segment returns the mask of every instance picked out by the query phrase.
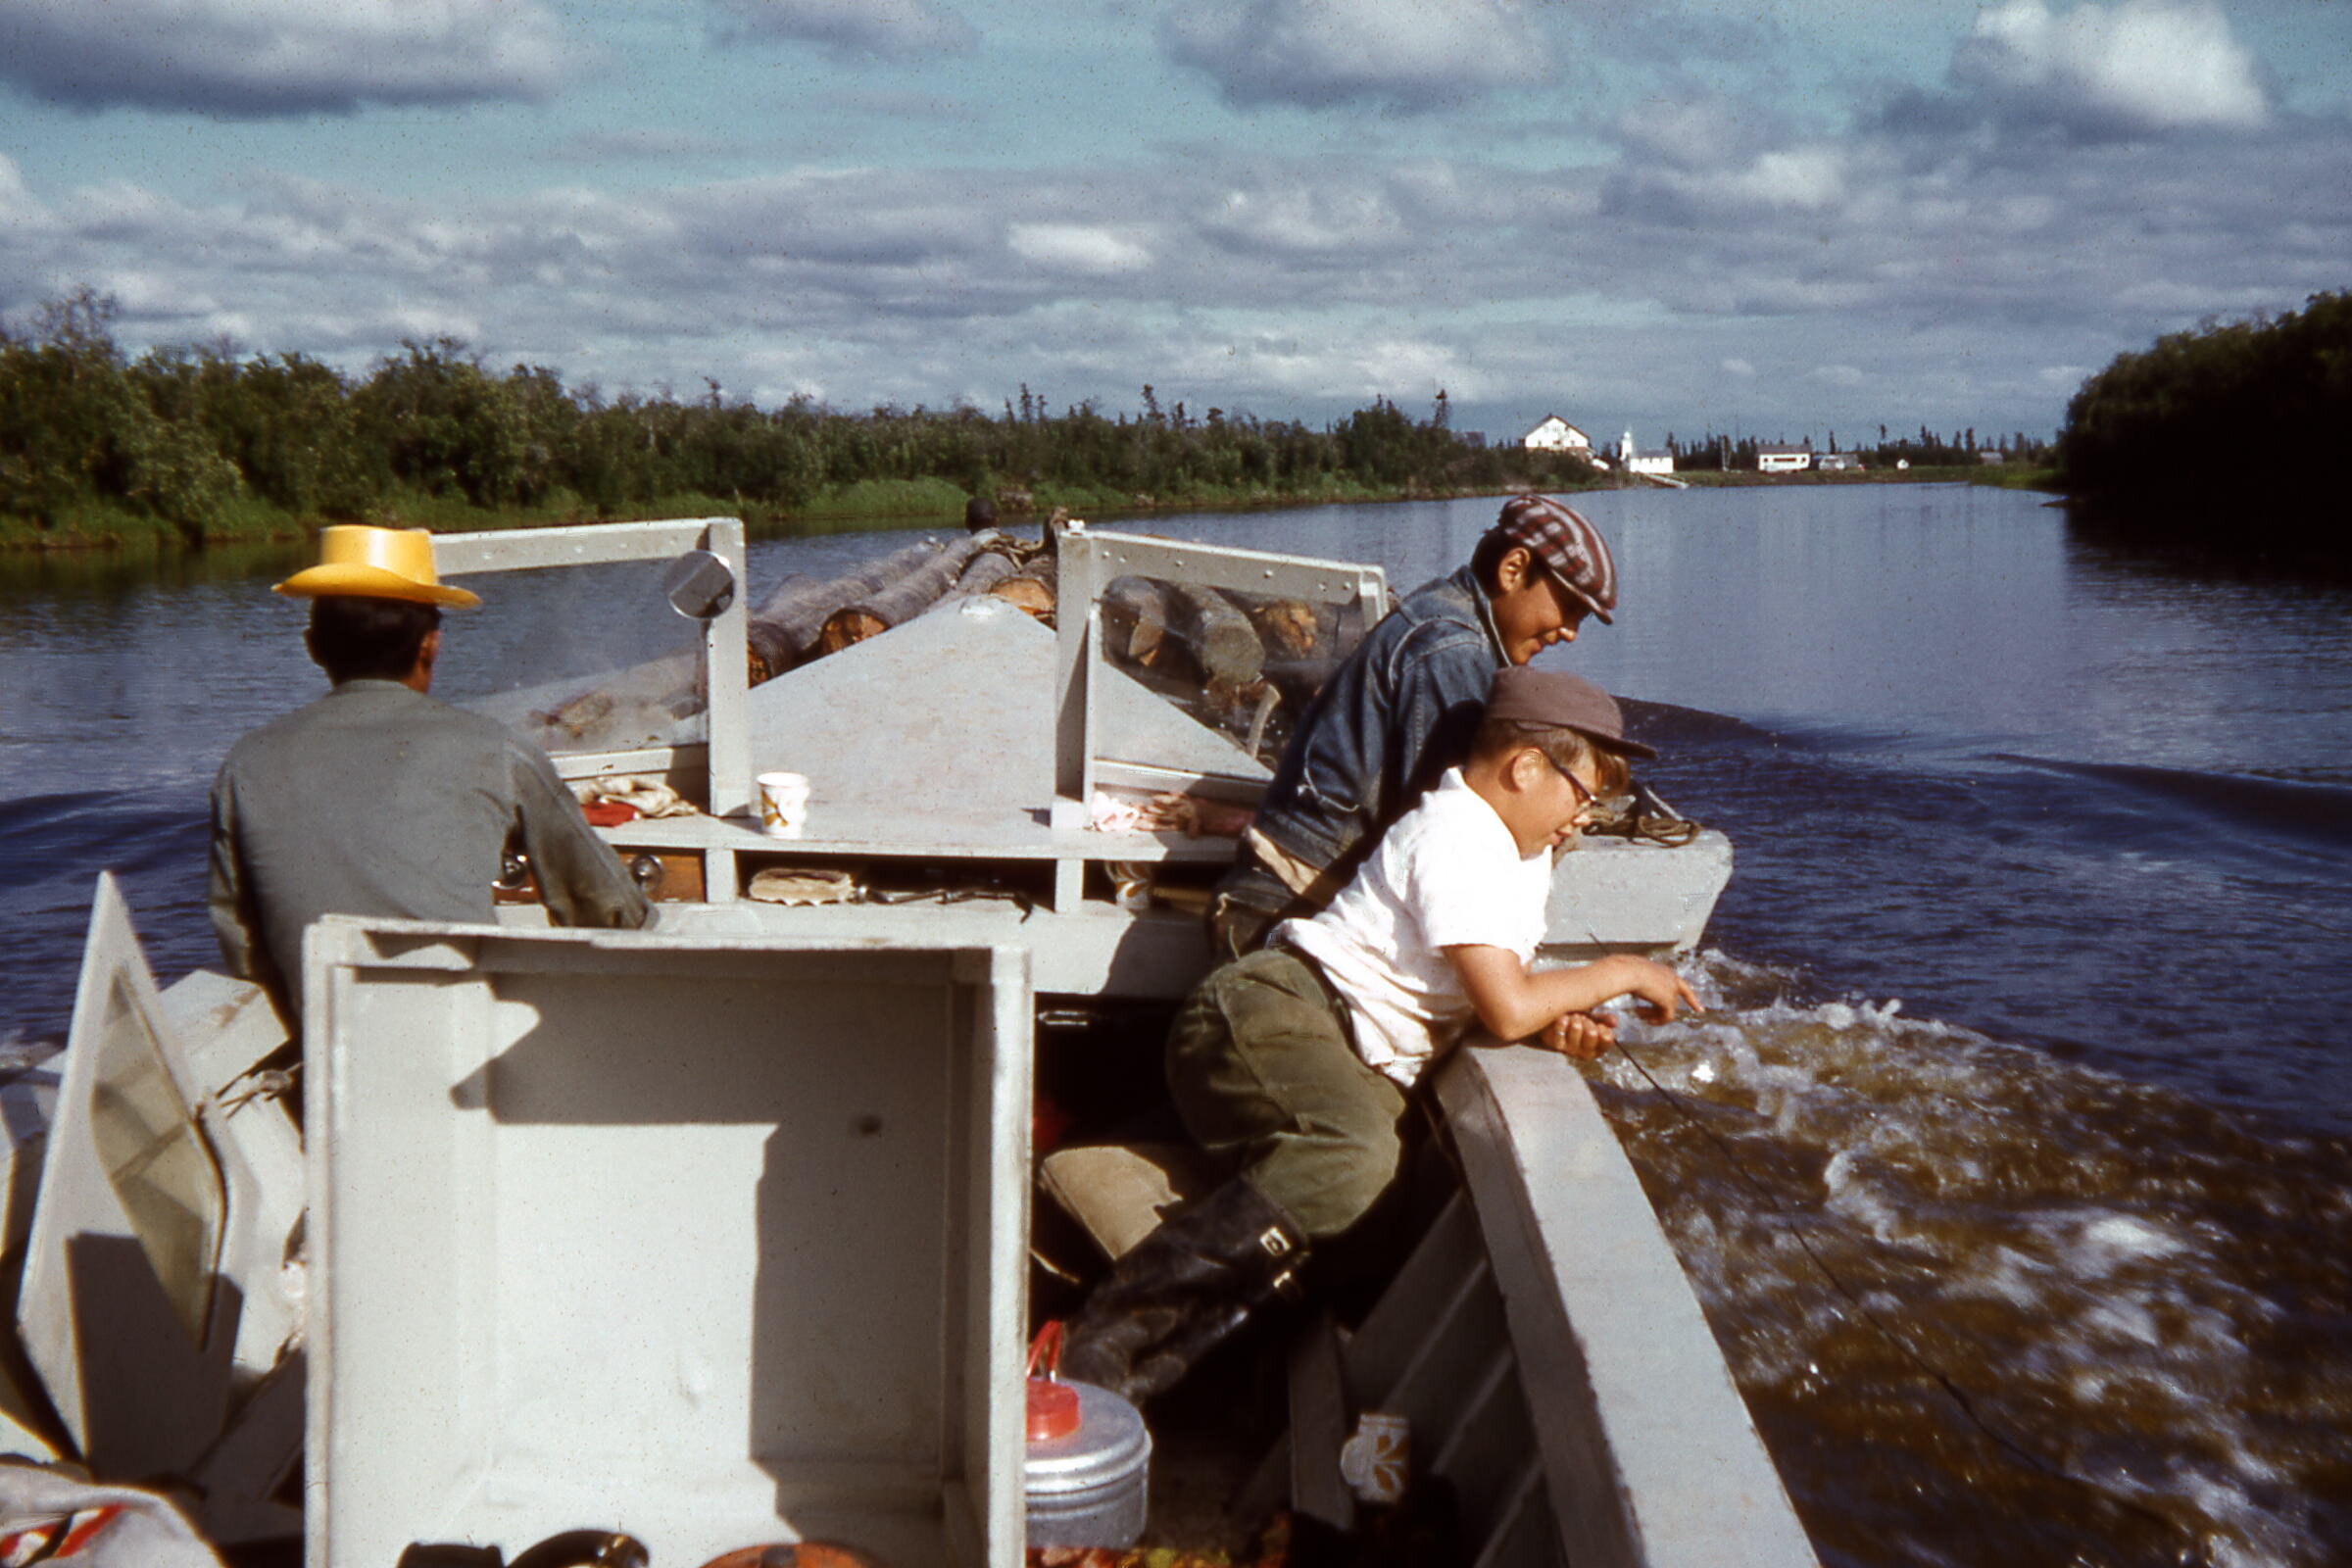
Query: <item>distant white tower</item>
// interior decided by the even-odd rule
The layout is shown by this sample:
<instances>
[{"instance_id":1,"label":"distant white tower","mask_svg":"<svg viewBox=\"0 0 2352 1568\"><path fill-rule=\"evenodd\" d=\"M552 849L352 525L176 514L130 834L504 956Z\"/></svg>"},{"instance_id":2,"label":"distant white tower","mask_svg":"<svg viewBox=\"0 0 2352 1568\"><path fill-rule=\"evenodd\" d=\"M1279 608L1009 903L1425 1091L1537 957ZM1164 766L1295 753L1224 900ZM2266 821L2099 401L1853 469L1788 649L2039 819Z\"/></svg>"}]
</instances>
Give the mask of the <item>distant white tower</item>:
<instances>
[{"instance_id":1,"label":"distant white tower","mask_svg":"<svg viewBox=\"0 0 2352 1568\"><path fill-rule=\"evenodd\" d=\"M1636 453L1635 441L1629 429L1622 435L1619 447L1619 462L1629 467Z\"/></svg>"}]
</instances>

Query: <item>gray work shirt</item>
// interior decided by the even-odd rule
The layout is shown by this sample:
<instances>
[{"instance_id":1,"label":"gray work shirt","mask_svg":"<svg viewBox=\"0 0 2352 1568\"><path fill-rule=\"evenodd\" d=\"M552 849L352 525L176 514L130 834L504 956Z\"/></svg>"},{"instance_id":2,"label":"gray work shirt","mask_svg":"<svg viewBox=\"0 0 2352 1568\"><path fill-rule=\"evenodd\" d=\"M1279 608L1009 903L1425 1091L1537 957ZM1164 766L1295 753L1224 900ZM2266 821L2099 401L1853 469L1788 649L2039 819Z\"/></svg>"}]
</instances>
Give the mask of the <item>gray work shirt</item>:
<instances>
[{"instance_id":1,"label":"gray work shirt","mask_svg":"<svg viewBox=\"0 0 2352 1568\"><path fill-rule=\"evenodd\" d=\"M494 920L492 886L510 841L527 853L551 918L562 925L636 928L648 923L652 907L613 852L592 830L545 754L489 718L460 710L390 680L357 679L341 683L320 700L241 738L230 750L212 792L210 911L230 970L271 987L299 1012L302 932L327 912L477 922Z\"/></svg>"}]
</instances>

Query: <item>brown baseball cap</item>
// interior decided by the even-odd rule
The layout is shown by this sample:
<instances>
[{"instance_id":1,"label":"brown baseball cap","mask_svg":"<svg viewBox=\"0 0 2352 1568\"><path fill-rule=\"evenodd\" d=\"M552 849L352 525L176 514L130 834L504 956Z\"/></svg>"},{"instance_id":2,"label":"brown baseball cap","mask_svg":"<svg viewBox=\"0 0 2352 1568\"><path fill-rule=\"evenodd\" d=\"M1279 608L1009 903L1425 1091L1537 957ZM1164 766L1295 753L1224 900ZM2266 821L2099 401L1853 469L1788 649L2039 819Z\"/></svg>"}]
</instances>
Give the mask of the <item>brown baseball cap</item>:
<instances>
[{"instance_id":1,"label":"brown baseball cap","mask_svg":"<svg viewBox=\"0 0 2352 1568\"><path fill-rule=\"evenodd\" d=\"M1593 525L1577 511L1543 495L1515 496L1501 508L1495 529L1516 544L1525 546L1588 611L1605 624L1613 623L1612 612L1617 602L1617 579L1611 551Z\"/></svg>"},{"instance_id":2,"label":"brown baseball cap","mask_svg":"<svg viewBox=\"0 0 2352 1568\"><path fill-rule=\"evenodd\" d=\"M1639 758L1656 758L1655 749L1625 736L1621 708L1609 694L1585 679L1563 671L1535 669L1527 666L1507 666L1495 672L1490 690L1485 716L1512 720L1535 726L1572 729L1607 750Z\"/></svg>"}]
</instances>

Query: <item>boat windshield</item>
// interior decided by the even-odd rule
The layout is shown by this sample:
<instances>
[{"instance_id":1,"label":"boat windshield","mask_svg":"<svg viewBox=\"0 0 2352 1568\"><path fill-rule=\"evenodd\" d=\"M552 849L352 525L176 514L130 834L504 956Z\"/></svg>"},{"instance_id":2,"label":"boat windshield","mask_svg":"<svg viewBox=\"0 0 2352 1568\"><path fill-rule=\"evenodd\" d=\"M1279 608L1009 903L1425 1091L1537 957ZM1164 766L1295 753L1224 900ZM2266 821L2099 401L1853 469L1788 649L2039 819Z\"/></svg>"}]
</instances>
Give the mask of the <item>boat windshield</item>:
<instances>
[{"instance_id":1,"label":"boat windshield","mask_svg":"<svg viewBox=\"0 0 2352 1568\"><path fill-rule=\"evenodd\" d=\"M1220 732L1268 770L1278 759L1299 718L1333 669L1363 635L1362 615L1356 604L1316 604L1308 599L1222 590L1168 579L1128 575L1110 581L1102 596L1103 654L1112 663L1199 721ZM1107 708L1102 738L1103 755L1141 763L1153 760L1147 732L1118 724L1121 709Z\"/></svg>"},{"instance_id":2,"label":"boat windshield","mask_svg":"<svg viewBox=\"0 0 2352 1568\"><path fill-rule=\"evenodd\" d=\"M700 628L673 609L663 586L667 560L572 563L503 572L487 592L496 596L498 615L448 616L443 623L445 649L436 675L436 694L493 716L563 762L566 755L623 753L699 744L706 739L707 691L699 654Z\"/></svg>"},{"instance_id":3,"label":"boat windshield","mask_svg":"<svg viewBox=\"0 0 2352 1568\"><path fill-rule=\"evenodd\" d=\"M1083 745L1089 794L1100 785L1126 791L1201 790L1246 804L1254 800L1320 689L1386 608L1385 583L1377 567L1106 533L1088 533L1062 540L1062 592L1080 591L1093 600L1092 638L1070 657L1086 664ZM1160 701L1127 701L1117 694L1139 687ZM1170 723L1169 708L1191 722ZM1077 629L1063 616L1065 640Z\"/></svg>"}]
</instances>

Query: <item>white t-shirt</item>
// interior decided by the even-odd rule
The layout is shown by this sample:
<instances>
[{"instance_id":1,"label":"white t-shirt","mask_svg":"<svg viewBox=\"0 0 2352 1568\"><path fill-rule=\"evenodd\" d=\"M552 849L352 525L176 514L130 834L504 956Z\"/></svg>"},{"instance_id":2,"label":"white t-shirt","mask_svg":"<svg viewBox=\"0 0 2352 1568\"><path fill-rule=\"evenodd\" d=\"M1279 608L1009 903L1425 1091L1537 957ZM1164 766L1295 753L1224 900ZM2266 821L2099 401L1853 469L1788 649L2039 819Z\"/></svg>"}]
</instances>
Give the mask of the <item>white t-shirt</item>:
<instances>
[{"instance_id":1,"label":"white t-shirt","mask_svg":"<svg viewBox=\"0 0 2352 1568\"><path fill-rule=\"evenodd\" d=\"M1528 962L1543 936L1552 866L1548 847L1524 857L1494 808L1469 787L1456 767L1393 827L1329 906L1310 918L1285 920L1271 937L1314 957L1351 1007L1355 1047L1367 1064L1406 1086L1475 1019L1475 1008L1443 948L1467 945L1500 947Z\"/></svg>"}]
</instances>

